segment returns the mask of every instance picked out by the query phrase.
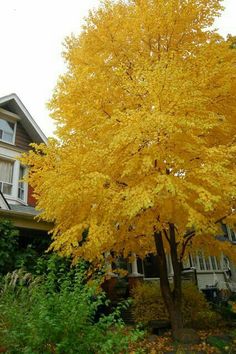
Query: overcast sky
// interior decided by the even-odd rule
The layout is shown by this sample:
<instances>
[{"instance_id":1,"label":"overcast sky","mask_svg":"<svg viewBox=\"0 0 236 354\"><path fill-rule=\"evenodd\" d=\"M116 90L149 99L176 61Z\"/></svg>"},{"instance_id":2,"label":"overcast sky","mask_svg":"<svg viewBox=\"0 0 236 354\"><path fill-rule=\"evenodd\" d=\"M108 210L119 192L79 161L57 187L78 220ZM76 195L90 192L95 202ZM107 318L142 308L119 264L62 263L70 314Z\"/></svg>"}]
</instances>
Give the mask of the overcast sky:
<instances>
[{"instance_id":1,"label":"overcast sky","mask_svg":"<svg viewBox=\"0 0 236 354\"><path fill-rule=\"evenodd\" d=\"M0 59L0 97L14 92L17 94L33 117L46 135L48 136L52 134L54 128L45 104L49 99L58 77L62 73L65 68L61 54L63 41L66 36L72 33L78 34L84 19L90 9L99 5L99 0L0 0L0 8L1 12L0 29L1 46ZM216 26L221 34L225 36L229 33L236 34L236 0L223 0L225 10L221 18L217 21Z\"/></svg>"}]
</instances>

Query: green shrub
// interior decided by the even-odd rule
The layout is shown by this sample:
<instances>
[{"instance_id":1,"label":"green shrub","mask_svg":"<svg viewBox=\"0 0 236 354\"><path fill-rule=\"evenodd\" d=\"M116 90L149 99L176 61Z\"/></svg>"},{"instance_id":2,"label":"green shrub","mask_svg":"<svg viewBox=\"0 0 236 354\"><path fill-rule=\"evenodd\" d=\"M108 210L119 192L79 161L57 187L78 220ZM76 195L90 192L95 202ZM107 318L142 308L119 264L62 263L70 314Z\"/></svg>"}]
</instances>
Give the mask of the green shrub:
<instances>
[{"instance_id":1,"label":"green shrub","mask_svg":"<svg viewBox=\"0 0 236 354\"><path fill-rule=\"evenodd\" d=\"M10 354L19 353L45 353L64 353L68 354L73 353L89 354L96 353L127 353L129 341L135 341L141 333L135 330L130 335L124 334L124 325L120 317L120 307L111 314L106 316L102 315L96 319L99 309L107 304L104 293L99 290L98 283L86 284L82 271L78 268L62 274L62 269L52 269L52 264L47 276L29 277L23 272L14 272L14 283L9 275L5 280L0 299L0 322L1 344L5 346ZM58 270L62 275L58 277Z\"/></svg>"},{"instance_id":2,"label":"green shrub","mask_svg":"<svg viewBox=\"0 0 236 354\"><path fill-rule=\"evenodd\" d=\"M159 284L155 282L145 282L139 284L134 288L132 293L133 301L132 310L133 316L136 322L141 322L145 324L152 320L168 320L169 318L161 293ZM203 294L199 291L197 287L192 284L184 283L183 286L183 315L185 326L190 326L194 328L211 328L217 325L217 321L220 321L220 316L211 309Z\"/></svg>"},{"instance_id":3,"label":"green shrub","mask_svg":"<svg viewBox=\"0 0 236 354\"><path fill-rule=\"evenodd\" d=\"M16 252L18 245L18 232L10 220L0 219L0 274L5 274L8 272L13 270L15 266L16 258Z\"/></svg>"}]
</instances>

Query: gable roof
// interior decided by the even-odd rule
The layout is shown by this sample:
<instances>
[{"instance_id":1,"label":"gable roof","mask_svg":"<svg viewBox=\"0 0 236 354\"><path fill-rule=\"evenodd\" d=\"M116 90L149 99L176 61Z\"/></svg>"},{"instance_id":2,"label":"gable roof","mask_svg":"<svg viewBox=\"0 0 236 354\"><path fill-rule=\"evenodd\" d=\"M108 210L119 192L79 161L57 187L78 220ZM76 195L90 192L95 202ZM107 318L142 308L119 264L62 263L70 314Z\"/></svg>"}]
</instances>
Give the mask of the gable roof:
<instances>
[{"instance_id":1,"label":"gable roof","mask_svg":"<svg viewBox=\"0 0 236 354\"><path fill-rule=\"evenodd\" d=\"M11 94L0 98L0 108L2 108L18 115L21 119L20 121L23 127L24 127L28 134L34 142L39 143L47 143L47 139L46 137L32 117L22 102L19 98L15 93Z\"/></svg>"},{"instance_id":2,"label":"gable roof","mask_svg":"<svg viewBox=\"0 0 236 354\"><path fill-rule=\"evenodd\" d=\"M9 210L11 209L7 201L1 191L0 192L0 209Z\"/></svg>"}]
</instances>

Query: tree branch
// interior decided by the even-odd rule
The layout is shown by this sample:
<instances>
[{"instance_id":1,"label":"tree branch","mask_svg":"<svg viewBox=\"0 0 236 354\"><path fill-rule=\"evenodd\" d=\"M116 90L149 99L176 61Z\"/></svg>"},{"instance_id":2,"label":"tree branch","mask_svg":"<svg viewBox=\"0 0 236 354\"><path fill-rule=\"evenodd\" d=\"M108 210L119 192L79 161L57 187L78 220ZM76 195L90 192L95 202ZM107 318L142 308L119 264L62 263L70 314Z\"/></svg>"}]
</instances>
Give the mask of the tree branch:
<instances>
[{"instance_id":1,"label":"tree branch","mask_svg":"<svg viewBox=\"0 0 236 354\"><path fill-rule=\"evenodd\" d=\"M165 236L165 237L167 240L170 245L170 237L169 239L168 234L166 230L164 229L163 228L163 232Z\"/></svg>"}]
</instances>

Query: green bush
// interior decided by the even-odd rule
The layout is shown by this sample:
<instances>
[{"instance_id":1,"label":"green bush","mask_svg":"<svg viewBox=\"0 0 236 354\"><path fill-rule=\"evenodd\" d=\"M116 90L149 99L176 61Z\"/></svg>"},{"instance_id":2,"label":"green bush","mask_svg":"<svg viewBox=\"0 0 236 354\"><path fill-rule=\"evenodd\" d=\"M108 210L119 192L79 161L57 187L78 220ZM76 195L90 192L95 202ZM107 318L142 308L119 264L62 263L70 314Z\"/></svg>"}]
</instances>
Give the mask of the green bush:
<instances>
[{"instance_id":1,"label":"green bush","mask_svg":"<svg viewBox=\"0 0 236 354\"><path fill-rule=\"evenodd\" d=\"M11 221L3 219L0 219L0 274L5 274L8 272L13 270L15 266L16 258L16 251L18 247L18 232L15 228Z\"/></svg>"},{"instance_id":2,"label":"green bush","mask_svg":"<svg viewBox=\"0 0 236 354\"><path fill-rule=\"evenodd\" d=\"M30 234L25 235L24 232L20 233L10 220L4 219L0 219L0 277L16 269L23 268L27 269L29 271L34 273L38 260L46 250L49 244L49 239L44 236L34 235L34 232L32 230L32 235ZM49 256L44 256L47 258Z\"/></svg>"},{"instance_id":3,"label":"green bush","mask_svg":"<svg viewBox=\"0 0 236 354\"><path fill-rule=\"evenodd\" d=\"M133 301L132 310L133 316L136 322L141 322L145 324L152 320L168 320L169 318L161 293L159 284L155 282L145 282L139 284L134 288L132 293ZM203 329L215 327L220 319L220 315L213 311L203 295L194 284L184 283L183 286L183 306L182 310L185 326L189 326L198 329Z\"/></svg>"},{"instance_id":4,"label":"green bush","mask_svg":"<svg viewBox=\"0 0 236 354\"><path fill-rule=\"evenodd\" d=\"M63 275L63 269L56 269L51 265L56 262L52 261L46 276L31 277L20 271L14 273L14 282L8 274L0 297L0 324L1 342L11 354L18 353L32 354L41 353L63 353L67 354L74 353L86 354L99 353L124 353L128 352L129 341L134 341L140 336L140 332L134 331L124 335L124 325L120 317L120 307L111 314L98 316L98 311L107 304L104 293L100 291L97 281L87 285L83 276L83 267L67 271Z\"/></svg>"}]
</instances>

